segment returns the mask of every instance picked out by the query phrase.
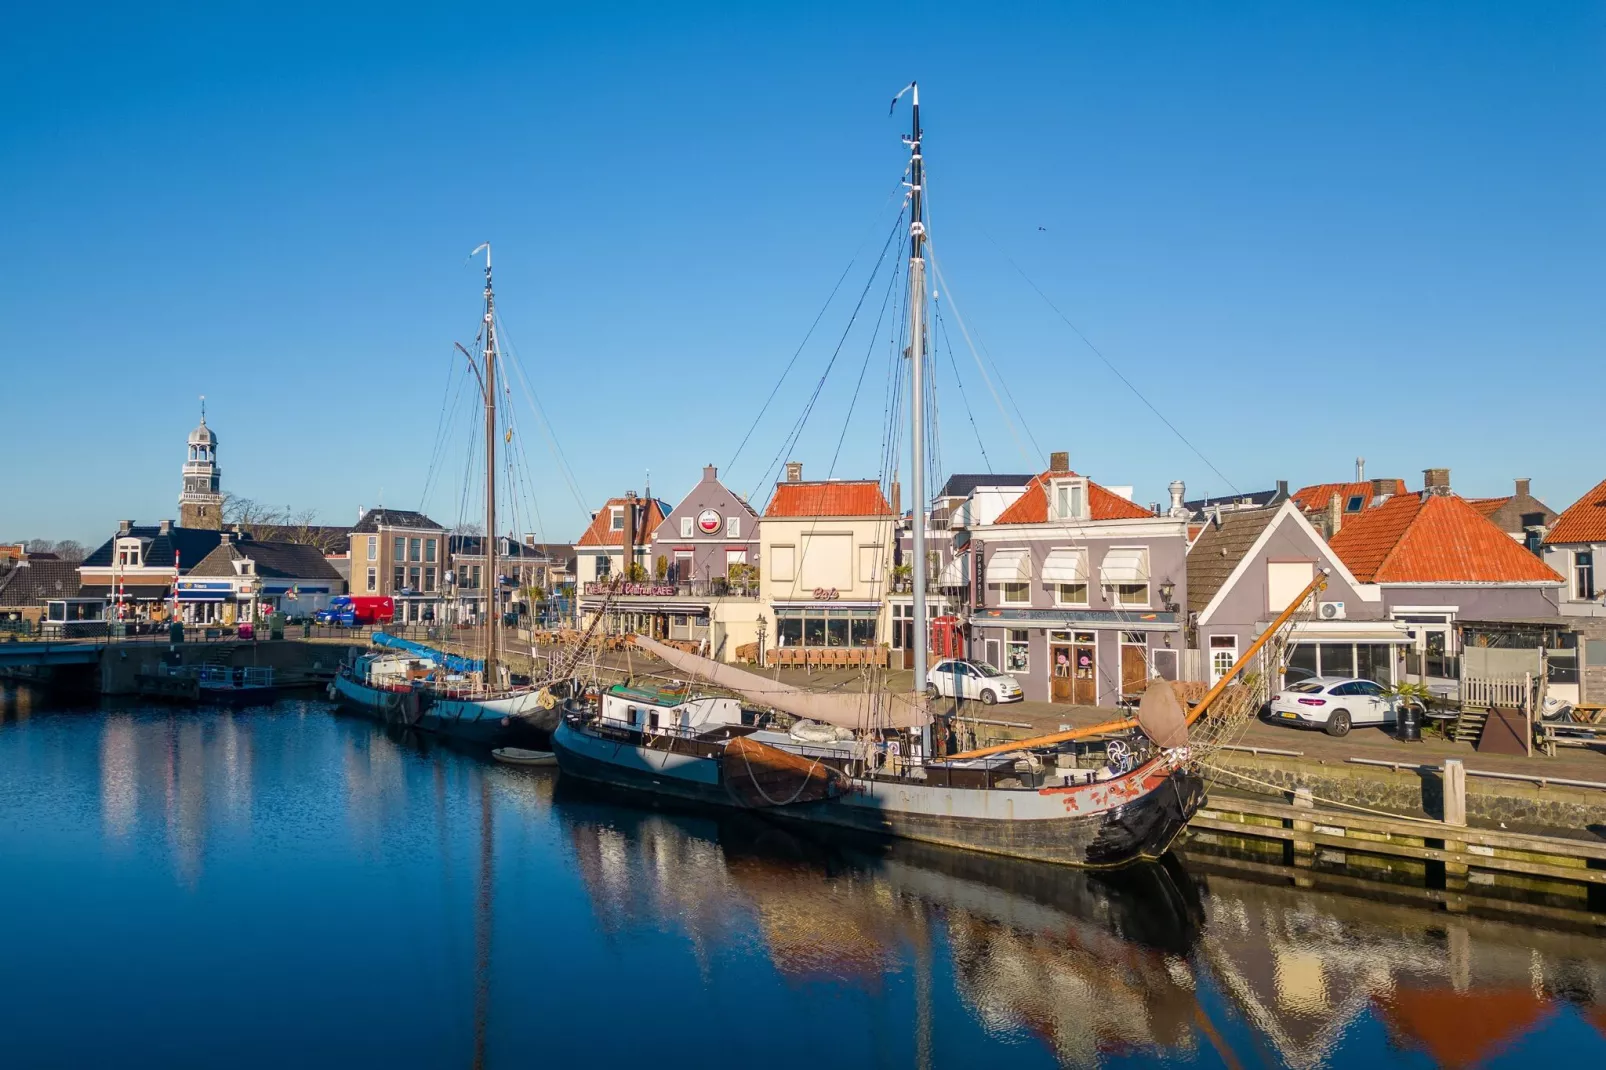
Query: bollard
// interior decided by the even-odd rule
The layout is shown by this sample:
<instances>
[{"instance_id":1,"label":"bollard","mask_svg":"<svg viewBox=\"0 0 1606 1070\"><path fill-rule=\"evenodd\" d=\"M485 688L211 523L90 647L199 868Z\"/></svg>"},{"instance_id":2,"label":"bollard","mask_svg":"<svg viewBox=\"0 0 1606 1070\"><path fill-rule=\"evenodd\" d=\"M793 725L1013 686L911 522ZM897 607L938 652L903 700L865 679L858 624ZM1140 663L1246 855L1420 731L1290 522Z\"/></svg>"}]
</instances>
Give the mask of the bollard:
<instances>
[{"instance_id":1,"label":"bollard","mask_svg":"<svg viewBox=\"0 0 1606 1070\"><path fill-rule=\"evenodd\" d=\"M1443 806L1443 821L1447 826L1466 827L1466 777L1463 762L1458 759L1445 759L1442 769ZM1468 872L1467 862L1447 860L1443 863L1446 891L1455 892L1465 891ZM1460 856L1465 852L1465 845L1460 841L1446 837L1443 842L1443 848L1448 854ZM1465 905L1458 899L1446 899L1446 909L1455 912L1464 911Z\"/></svg>"},{"instance_id":2,"label":"bollard","mask_svg":"<svg viewBox=\"0 0 1606 1070\"><path fill-rule=\"evenodd\" d=\"M1313 841L1294 838L1291 842L1292 864L1297 867L1309 867L1314 863L1315 845ZM1311 791L1307 788L1299 788L1294 791L1293 806L1302 809L1314 809L1314 802ZM1290 823L1294 832L1310 832L1314 830L1314 821L1295 819ZM1296 876L1294 880L1295 887L1310 887L1314 884L1310 877Z\"/></svg>"}]
</instances>

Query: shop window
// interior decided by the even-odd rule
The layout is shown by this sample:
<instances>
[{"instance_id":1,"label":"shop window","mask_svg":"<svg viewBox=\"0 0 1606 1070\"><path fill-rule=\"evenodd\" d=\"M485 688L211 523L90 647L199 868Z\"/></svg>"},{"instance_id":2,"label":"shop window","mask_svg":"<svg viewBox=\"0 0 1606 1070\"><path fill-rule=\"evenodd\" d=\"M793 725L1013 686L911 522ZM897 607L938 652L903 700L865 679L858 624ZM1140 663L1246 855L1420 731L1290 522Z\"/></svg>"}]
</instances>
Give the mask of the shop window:
<instances>
[{"instance_id":1,"label":"shop window","mask_svg":"<svg viewBox=\"0 0 1606 1070\"><path fill-rule=\"evenodd\" d=\"M800 613L795 613L782 611L777 613L776 629L777 645L783 647L796 647L802 645L802 617Z\"/></svg>"},{"instance_id":2,"label":"shop window","mask_svg":"<svg viewBox=\"0 0 1606 1070\"><path fill-rule=\"evenodd\" d=\"M1007 605L1024 605L1030 603L1030 595L1029 582L1009 582L998 585L1001 593L1001 603Z\"/></svg>"},{"instance_id":3,"label":"shop window","mask_svg":"<svg viewBox=\"0 0 1606 1070\"><path fill-rule=\"evenodd\" d=\"M1029 632L1025 629L1009 629L1005 648L1005 671L1013 673L1027 673L1029 669Z\"/></svg>"},{"instance_id":4,"label":"shop window","mask_svg":"<svg viewBox=\"0 0 1606 1070\"><path fill-rule=\"evenodd\" d=\"M826 623L822 611L815 611L806 613L804 620L804 645L808 647L825 647Z\"/></svg>"}]
</instances>

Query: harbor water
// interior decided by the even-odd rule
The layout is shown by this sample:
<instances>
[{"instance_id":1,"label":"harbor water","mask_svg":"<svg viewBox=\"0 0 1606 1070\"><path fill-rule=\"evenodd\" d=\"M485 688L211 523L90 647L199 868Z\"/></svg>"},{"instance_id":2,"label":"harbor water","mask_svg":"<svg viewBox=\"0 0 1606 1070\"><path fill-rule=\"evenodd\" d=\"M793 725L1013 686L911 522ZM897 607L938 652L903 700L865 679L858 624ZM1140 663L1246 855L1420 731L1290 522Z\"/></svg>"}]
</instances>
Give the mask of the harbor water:
<instances>
[{"instance_id":1,"label":"harbor water","mask_svg":"<svg viewBox=\"0 0 1606 1070\"><path fill-rule=\"evenodd\" d=\"M510 768L299 699L242 711L70 705L23 689L0 690L0 1031L9 1067L564 1066L804 1068L1142 1065L1344 1067L1595 1065L1606 1059L1606 940L1591 931L1551 929L1197 872L1181 861L1101 876L926 848L846 842L753 819L655 808L564 783L550 770Z\"/></svg>"}]
</instances>

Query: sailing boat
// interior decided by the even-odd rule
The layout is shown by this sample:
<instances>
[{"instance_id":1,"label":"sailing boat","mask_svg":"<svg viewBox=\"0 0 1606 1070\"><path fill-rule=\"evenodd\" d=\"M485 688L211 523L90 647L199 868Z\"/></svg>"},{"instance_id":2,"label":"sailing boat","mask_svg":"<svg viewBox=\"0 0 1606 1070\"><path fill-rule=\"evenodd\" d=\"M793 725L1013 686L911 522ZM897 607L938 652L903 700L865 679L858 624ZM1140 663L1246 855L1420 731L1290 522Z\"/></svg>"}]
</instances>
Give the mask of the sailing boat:
<instances>
[{"instance_id":1,"label":"sailing boat","mask_svg":"<svg viewBox=\"0 0 1606 1070\"><path fill-rule=\"evenodd\" d=\"M815 693L638 636L633 642L688 675L800 720L789 733L753 727L735 702L616 687L603 695L598 711L566 713L553 734L552 747L563 772L594 781L697 801L762 810L767 815L1029 859L1087 867L1113 867L1162 856L1204 800L1204 785L1190 759L1187 729L1306 598L1308 589L1190 714L1168 684L1149 689L1137 718L932 760L932 713L923 693ZM913 83L898 95L912 94L909 252L910 432L913 484L924 488L925 235L919 89ZM1100 769L1062 769L1030 754L1087 736L1126 732L1138 726L1143 734L1108 744L1109 762ZM881 768L874 745L889 738L912 743L909 752L922 758ZM913 620L927 620L925 569L913 569ZM925 561L925 526L918 515L913 527L913 561ZM916 642L913 681L925 680L926 643Z\"/></svg>"},{"instance_id":2,"label":"sailing boat","mask_svg":"<svg viewBox=\"0 0 1606 1070\"><path fill-rule=\"evenodd\" d=\"M337 673L331 693L349 707L384 720L495 747L541 740L555 724L563 685L514 684L500 656L503 624L493 600L488 600L482 647L474 657L457 655L379 632L372 639L383 651L363 655ZM471 255L486 253L482 347L478 363L469 362L479 381L483 403L485 464L485 535L483 541L489 587L494 591L498 574L497 503L497 432L498 349L490 244L484 242ZM565 680L567 670L553 677Z\"/></svg>"}]
</instances>

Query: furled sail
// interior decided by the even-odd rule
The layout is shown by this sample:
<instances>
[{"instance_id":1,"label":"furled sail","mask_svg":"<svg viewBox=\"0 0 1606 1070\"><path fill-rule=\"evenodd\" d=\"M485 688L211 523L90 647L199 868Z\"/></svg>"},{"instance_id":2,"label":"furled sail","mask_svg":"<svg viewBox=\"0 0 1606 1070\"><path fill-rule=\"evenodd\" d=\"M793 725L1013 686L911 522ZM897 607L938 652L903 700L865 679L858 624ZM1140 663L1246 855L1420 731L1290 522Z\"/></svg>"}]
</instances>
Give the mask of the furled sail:
<instances>
[{"instance_id":1,"label":"furled sail","mask_svg":"<svg viewBox=\"0 0 1606 1070\"><path fill-rule=\"evenodd\" d=\"M737 692L755 704L772 708L792 715L857 730L916 728L931 721L922 696L898 694L885 691L829 694L808 691L743 669L679 650L643 636L635 636L633 640L636 645L656 655L680 671L714 685Z\"/></svg>"}]
</instances>

